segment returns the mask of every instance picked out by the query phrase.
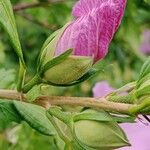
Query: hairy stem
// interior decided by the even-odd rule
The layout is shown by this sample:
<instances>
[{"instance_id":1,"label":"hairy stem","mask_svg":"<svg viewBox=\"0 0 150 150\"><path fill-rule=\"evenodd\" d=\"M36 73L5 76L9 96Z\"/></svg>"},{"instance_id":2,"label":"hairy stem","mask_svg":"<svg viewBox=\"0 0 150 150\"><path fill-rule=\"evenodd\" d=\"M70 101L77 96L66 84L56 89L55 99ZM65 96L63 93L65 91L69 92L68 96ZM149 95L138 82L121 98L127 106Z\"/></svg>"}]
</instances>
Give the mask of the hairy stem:
<instances>
[{"instance_id":1,"label":"hairy stem","mask_svg":"<svg viewBox=\"0 0 150 150\"><path fill-rule=\"evenodd\" d=\"M118 112L124 114L130 114L129 110L133 107L134 107L137 105L112 102L107 101L105 98L97 98L81 97L75 97L51 96L40 96L33 102L36 104L44 107L47 109L48 109L52 106L50 105L64 106L62 105L76 106L91 107L97 109L103 109L109 111ZM0 90L0 98L4 99L17 100L27 101L26 95L25 94L21 94L18 92L14 90Z\"/></svg>"}]
</instances>

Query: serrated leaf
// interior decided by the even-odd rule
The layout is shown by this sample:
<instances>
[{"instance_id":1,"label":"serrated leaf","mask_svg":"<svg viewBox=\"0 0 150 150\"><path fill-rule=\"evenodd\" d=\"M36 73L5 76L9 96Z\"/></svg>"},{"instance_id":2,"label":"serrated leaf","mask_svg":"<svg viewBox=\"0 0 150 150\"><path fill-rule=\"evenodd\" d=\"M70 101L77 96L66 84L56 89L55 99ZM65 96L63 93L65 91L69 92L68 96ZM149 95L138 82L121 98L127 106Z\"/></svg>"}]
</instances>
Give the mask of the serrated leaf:
<instances>
[{"instance_id":1,"label":"serrated leaf","mask_svg":"<svg viewBox=\"0 0 150 150\"><path fill-rule=\"evenodd\" d=\"M22 62L22 63L25 67L22 51L21 46L19 39L18 33L17 30L14 16L12 7L10 1L11 0L0 0L0 23L8 34L15 50L18 56Z\"/></svg>"},{"instance_id":2,"label":"serrated leaf","mask_svg":"<svg viewBox=\"0 0 150 150\"><path fill-rule=\"evenodd\" d=\"M46 111L43 107L32 104L26 103L24 102L14 101L14 105L19 113L26 122L32 127L43 134L47 135L51 136L49 135L54 135L55 133L55 132L54 128L49 120L46 116Z\"/></svg>"},{"instance_id":3,"label":"serrated leaf","mask_svg":"<svg viewBox=\"0 0 150 150\"><path fill-rule=\"evenodd\" d=\"M8 126L13 122L20 123L21 119L21 117L16 110L13 104L13 101L5 100L0 100L0 131L4 129Z\"/></svg>"}]
</instances>

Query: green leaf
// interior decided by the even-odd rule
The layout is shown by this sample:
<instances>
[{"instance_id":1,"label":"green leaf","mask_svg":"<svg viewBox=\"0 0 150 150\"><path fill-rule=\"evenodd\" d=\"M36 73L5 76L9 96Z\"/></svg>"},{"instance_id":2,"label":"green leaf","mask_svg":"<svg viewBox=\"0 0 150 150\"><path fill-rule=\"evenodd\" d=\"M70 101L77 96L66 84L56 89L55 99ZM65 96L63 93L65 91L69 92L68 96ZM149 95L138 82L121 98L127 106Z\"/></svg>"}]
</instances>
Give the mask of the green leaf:
<instances>
[{"instance_id":1,"label":"green leaf","mask_svg":"<svg viewBox=\"0 0 150 150\"><path fill-rule=\"evenodd\" d=\"M11 0L0 0L0 23L8 34L15 50L23 65L25 66L25 65L22 52L21 45L19 39L18 33L17 30L14 16L12 7L10 1Z\"/></svg>"},{"instance_id":2,"label":"green leaf","mask_svg":"<svg viewBox=\"0 0 150 150\"><path fill-rule=\"evenodd\" d=\"M13 101L5 100L1 100L0 98L0 131L1 131L6 128L6 127L10 125L10 123L14 122L19 123L20 123L21 119L21 117L18 113L13 104Z\"/></svg>"},{"instance_id":3,"label":"green leaf","mask_svg":"<svg viewBox=\"0 0 150 150\"><path fill-rule=\"evenodd\" d=\"M55 133L55 132L54 128L49 120L46 116L46 111L43 107L32 104L16 101L14 101L14 105L19 113L26 122L32 127L43 134L48 135L54 135Z\"/></svg>"},{"instance_id":4,"label":"green leaf","mask_svg":"<svg viewBox=\"0 0 150 150\"><path fill-rule=\"evenodd\" d=\"M140 79L142 80L138 80L136 87L138 89L141 85L142 84L148 80L149 78L150 80L150 73L149 73L142 78Z\"/></svg>"},{"instance_id":5,"label":"green leaf","mask_svg":"<svg viewBox=\"0 0 150 150\"><path fill-rule=\"evenodd\" d=\"M150 94L150 77L149 80L148 80L139 87L136 91L136 93L135 93L137 98L141 98L143 96L149 96Z\"/></svg>"}]
</instances>

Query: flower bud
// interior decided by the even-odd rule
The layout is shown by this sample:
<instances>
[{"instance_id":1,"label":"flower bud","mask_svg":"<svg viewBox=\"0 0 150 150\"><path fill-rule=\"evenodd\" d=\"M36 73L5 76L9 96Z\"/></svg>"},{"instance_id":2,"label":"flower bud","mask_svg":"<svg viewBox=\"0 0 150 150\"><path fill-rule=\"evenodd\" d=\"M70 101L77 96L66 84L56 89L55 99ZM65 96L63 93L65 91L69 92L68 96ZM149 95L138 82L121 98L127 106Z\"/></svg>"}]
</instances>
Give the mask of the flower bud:
<instances>
[{"instance_id":1,"label":"flower bud","mask_svg":"<svg viewBox=\"0 0 150 150\"><path fill-rule=\"evenodd\" d=\"M67 84L75 81L82 77L86 73L88 72L94 63L103 58L107 55L109 45L117 29L120 24L123 14L126 2L126 0L118 0L113 2L108 0L105 2L94 0L92 5L86 1L82 0L77 3L73 9L73 14L75 18L72 22L66 25L47 40L43 47L39 64L39 70L48 62L54 58L59 57L60 55L65 53L68 49L72 49L72 54L62 62L47 70L43 74L44 80L52 83L59 84ZM80 15L78 14L80 11Z\"/></svg>"},{"instance_id":2,"label":"flower bud","mask_svg":"<svg viewBox=\"0 0 150 150\"><path fill-rule=\"evenodd\" d=\"M82 143L91 148L98 149L108 150L118 148L125 146L129 146L128 140L127 139L123 131L118 125L116 122L110 121L101 121L89 119L87 120L80 120L75 122L74 127L75 133L78 140ZM88 113L96 113L92 110L89 110L85 112ZM102 112L103 114L107 116L108 114L104 112Z\"/></svg>"},{"instance_id":3,"label":"flower bud","mask_svg":"<svg viewBox=\"0 0 150 150\"><path fill-rule=\"evenodd\" d=\"M72 57L68 57L64 62L59 64L52 68L46 71L44 75L44 79L53 83L58 84L65 84L70 83L77 80L82 76L91 68L92 64L92 59L89 57L84 57L74 56L70 56Z\"/></svg>"}]
</instances>

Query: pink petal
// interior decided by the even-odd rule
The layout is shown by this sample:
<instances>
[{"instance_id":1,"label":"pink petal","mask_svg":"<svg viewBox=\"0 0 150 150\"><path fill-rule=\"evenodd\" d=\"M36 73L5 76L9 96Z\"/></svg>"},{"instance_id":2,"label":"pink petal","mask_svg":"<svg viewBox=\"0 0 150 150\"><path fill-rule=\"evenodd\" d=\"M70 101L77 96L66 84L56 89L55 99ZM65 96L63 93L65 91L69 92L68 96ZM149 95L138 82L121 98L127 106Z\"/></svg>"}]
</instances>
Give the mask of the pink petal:
<instances>
[{"instance_id":1,"label":"pink petal","mask_svg":"<svg viewBox=\"0 0 150 150\"><path fill-rule=\"evenodd\" d=\"M130 147L126 147L118 149L119 150L149 150L150 148L150 142L149 144L150 136L150 125L148 126L147 126L142 123L138 121L136 122L138 123L127 123L121 124L122 129L124 130L127 135L128 138L132 146Z\"/></svg>"},{"instance_id":2,"label":"pink petal","mask_svg":"<svg viewBox=\"0 0 150 150\"><path fill-rule=\"evenodd\" d=\"M79 0L73 8L72 14L74 15L72 16L79 17L80 17L87 14L88 13L94 8L100 8L102 4L103 3L109 1L107 0Z\"/></svg>"},{"instance_id":3,"label":"pink petal","mask_svg":"<svg viewBox=\"0 0 150 150\"><path fill-rule=\"evenodd\" d=\"M111 87L107 81L103 81L96 83L92 90L93 91L93 95L95 98L102 97L106 96L107 95L111 92L114 91L114 88Z\"/></svg>"},{"instance_id":4,"label":"pink petal","mask_svg":"<svg viewBox=\"0 0 150 150\"><path fill-rule=\"evenodd\" d=\"M74 51L72 52L76 55L83 56L89 56L94 57L95 62L102 58L106 55L108 51L108 47L114 34L115 30L115 17L114 17L116 13L115 7L111 7L113 6L105 2L105 6L104 4L99 8L94 9L89 13L86 15L80 17L70 24L63 34L59 41L57 46L56 55L58 55L71 47Z\"/></svg>"},{"instance_id":5,"label":"pink petal","mask_svg":"<svg viewBox=\"0 0 150 150\"><path fill-rule=\"evenodd\" d=\"M79 17L80 17L87 14L91 11L93 10L91 9L99 8L106 4L106 3L112 5L112 7L115 7L116 13L114 17L115 17L116 21L116 25L115 29L116 31L119 26L124 12L124 11L126 4L126 0L79 0L73 8L72 14L74 15L72 16Z\"/></svg>"}]
</instances>

